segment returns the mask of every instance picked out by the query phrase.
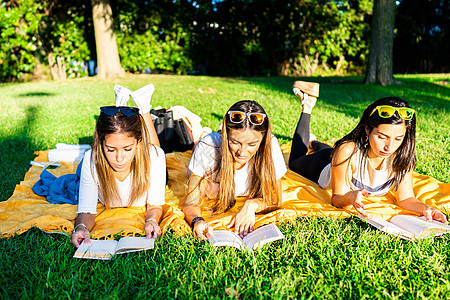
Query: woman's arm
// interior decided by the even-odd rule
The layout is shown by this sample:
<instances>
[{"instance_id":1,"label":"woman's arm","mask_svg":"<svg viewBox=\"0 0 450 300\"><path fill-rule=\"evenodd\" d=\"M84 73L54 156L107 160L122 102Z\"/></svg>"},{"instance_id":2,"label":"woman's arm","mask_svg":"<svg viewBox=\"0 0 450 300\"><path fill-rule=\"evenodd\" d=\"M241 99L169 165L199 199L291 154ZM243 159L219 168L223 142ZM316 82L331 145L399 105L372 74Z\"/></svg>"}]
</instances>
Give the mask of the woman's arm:
<instances>
[{"instance_id":1,"label":"woman's arm","mask_svg":"<svg viewBox=\"0 0 450 300\"><path fill-rule=\"evenodd\" d=\"M147 192L146 210L146 214L144 228L147 239L160 237L162 233L159 225L162 214L162 208L165 203L166 170L166 161L164 152L161 148L152 146L150 149L150 186Z\"/></svg>"},{"instance_id":2,"label":"woman's arm","mask_svg":"<svg viewBox=\"0 0 450 300\"><path fill-rule=\"evenodd\" d=\"M75 221L74 227L74 231L71 236L70 239L71 242L77 249L80 245L84 240L86 244L90 244L90 238L89 234L90 230L94 227L95 221L95 216L94 214L86 213L79 213Z\"/></svg>"},{"instance_id":3,"label":"woman's arm","mask_svg":"<svg viewBox=\"0 0 450 300\"><path fill-rule=\"evenodd\" d=\"M230 222L227 226L229 228L235 227L234 232L242 237L242 238L254 230L255 218L255 214L263 211L276 209L276 206L269 206L265 203L263 198L254 198L252 199L247 199L244 204L236 215L232 218ZM281 178L277 182L278 188L281 192Z\"/></svg>"},{"instance_id":4,"label":"woman's arm","mask_svg":"<svg viewBox=\"0 0 450 300\"><path fill-rule=\"evenodd\" d=\"M190 225L195 218L201 217L201 210L199 205L201 198L200 182L202 178L194 174L191 174L188 185L188 191L183 208L183 211L185 215L185 218L189 225ZM197 236L204 240L211 235L213 230L210 224L203 220L199 220L194 223L193 232L194 236Z\"/></svg>"},{"instance_id":5,"label":"woman's arm","mask_svg":"<svg viewBox=\"0 0 450 300\"><path fill-rule=\"evenodd\" d=\"M147 204L146 207L147 210L146 215L146 219L144 227L147 239L154 238L156 239L161 236L161 230L158 224L159 224L161 218L162 212L162 205L153 205Z\"/></svg>"},{"instance_id":6,"label":"woman's arm","mask_svg":"<svg viewBox=\"0 0 450 300\"><path fill-rule=\"evenodd\" d=\"M348 176L347 172L351 171L351 157L355 147L355 143L347 143L340 146L341 147L337 150L333 159L331 170L332 196L331 201L334 206L341 208L345 208L352 205L358 213L364 216L368 216L364 210L364 206L361 199L364 197L370 196L370 193L364 190L356 190L352 191L348 185L347 180Z\"/></svg>"},{"instance_id":7,"label":"woman's arm","mask_svg":"<svg viewBox=\"0 0 450 300\"><path fill-rule=\"evenodd\" d=\"M74 228L75 229L71 236L70 241L78 248L83 240L88 244L90 243L89 231L94 227L98 195L98 181L93 176L93 172L91 172L91 158L92 150L88 150L85 154L81 164L81 170L78 202L77 217L75 221Z\"/></svg>"},{"instance_id":8,"label":"woman's arm","mask_svg":"<svg viewBox=\"0 0 450 300\"><path fill-rule=\"evenodd\" d=\"M402 208L425 216L427 221L430 222L434 220L447 224L448 224L446 216L442 212L427 205L418 200L414 195L413 190L412 171L407 173L402 181L399 185L397 190L396 195L397 204Z\"/></svg>"}]
</instances>

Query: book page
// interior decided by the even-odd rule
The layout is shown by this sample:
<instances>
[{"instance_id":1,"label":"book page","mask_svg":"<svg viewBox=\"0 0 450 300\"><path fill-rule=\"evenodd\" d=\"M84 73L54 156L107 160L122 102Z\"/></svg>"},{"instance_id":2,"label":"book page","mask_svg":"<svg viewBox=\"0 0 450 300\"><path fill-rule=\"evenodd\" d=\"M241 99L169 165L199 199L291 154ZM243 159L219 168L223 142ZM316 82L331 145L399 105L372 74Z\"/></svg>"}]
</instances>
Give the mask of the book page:
<instances>
[{"instance_id":1,"label":"book page","mask_svg":"<svg viewBox=\"0 0 450 300\"><path fill-rule=\"evenodd\" d=\"M109 260L115 254L115 250L117 245L117 241L113 240L91 240L91 244L87 244L83 241L82 243L75 253L73 257L77 258L98 259Z\"/></svg>"},{"instance_id":2,"label":"book page","mask_svg":"<svg viewBox=\"0 0 450 300\"><path fill-rule=\"evenodd\" d=\"M435 220L432 220L431 223L443 228L449 231L450 231L450 226ZM422 216L418 218L421 219L425 221L426 221L426 217L425 216Z\"/></svg>"},{"instance_id":3,"label":"book page","mask_svg":"<svg viewBox=\"0 0 450 300\"><path fill-rule=\"evenodd\" d=\"M241 249L242 245L242 240L238 235L231 231L225 230L214 230L212 235L208 238L209 243L213 246L231 246L236 248Z\"/></svg>"},{"instance_id":4,"label":"book page","mask_svg":"<svg viewBox=\"0 0 450 300\"><path fill-rule=\"evenodd\" d=\"M145 237L123 237L118 241L115 254L120 254L138 251L148 250L149 249L153 249L154 245L155 239L148 239Z\"/></svg>"},{"instance_id":5,"label":"book page","mask_svg":"<svg viewBox=\"0 0 450 300\"><path fill-rule=\"evenodd\" d=\"M253 250L268 243L285 238L283 234L275 224L271 224L260 227L246 236L245 236L243 240L245 246L249 249Z\"/></svg>"},{"instance_id":6,"label":"book page","mask_svg":"<svg viewBox=\"0 0 450 300\"><path fill-rule=\"evenodd\" d=\"M373 216L369 217L365 217L359 214L356 216L358 217L371 225L384 232L391 234L410 240L414 238L414 234L402 228L383 219L378 217Z\"/></svg>"},{"instance_id":7,"label":"book page","mask_svg":"<svg viewBox=\"0 0 450 300\"><path fill-rule=\"evenodd\" d=\"M447 226L442 223L435 221L431 222L427 222L424 218L419 217L410 215L396 215L390 219L390 223L394 224L407 230L414 234L415 238L424 238L428 236L434 235L435 236L444 234L450 231Z\"/></svg>"}]
</instances>

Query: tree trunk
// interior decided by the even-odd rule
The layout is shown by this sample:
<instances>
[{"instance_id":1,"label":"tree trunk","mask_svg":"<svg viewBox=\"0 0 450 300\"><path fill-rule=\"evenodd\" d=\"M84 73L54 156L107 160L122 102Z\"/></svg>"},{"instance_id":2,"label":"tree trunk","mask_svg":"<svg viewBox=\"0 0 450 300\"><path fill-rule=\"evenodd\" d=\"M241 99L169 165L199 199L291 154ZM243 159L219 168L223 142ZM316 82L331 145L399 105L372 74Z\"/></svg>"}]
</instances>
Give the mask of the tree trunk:
<instances>
[{"instance_id":1,"label":"tree trunk","mask_svg":"<svg viewBox=\"0 0 450 300\"><path fill-rule=\"evenodd\" d=\"M371 40L369 52L368 64L364 81L365 84L374 83L382 85L388 85L394 83L393 70L393 35L395 16L395 0L374 0L373 17L371 29Z\"/></svg>"},{"instance_id":2,"label":"tree trunk","mask_svg":"<svg viewBox=\"0 0 450 300\"><path fill-rule=\"evenodd\" d=\"M52 77L55 80L66 80L67 78L65 63L60 56L57 56L55 60L52 53L49 53L47 57Z\"/></svg>"},{"instance_id":3,"label":"tree trunk","mask_svg":"<svg viewBox=\"0 0 450 300\"><path fill-rule=\"evenodd\" d=\"M107 78L119 76L123 76L125 71L121 68L117 44L113 24L112 11L109 0L91 0L93 13L93 18L97 55L98 74L96 75L100 78Z\"/></svg>"},{"instance_id":4,"label":"tree trunk","mask_svg":"<svg viewBox=\"0 0 450 300\"><path fill-rule=\"evenodd\" d=\"M64 61L61 58L61 56L57 56L57 60L56 58L58 70L60 80L66 80L67 78L66 69Z\"/></svg>"}]
</instances>

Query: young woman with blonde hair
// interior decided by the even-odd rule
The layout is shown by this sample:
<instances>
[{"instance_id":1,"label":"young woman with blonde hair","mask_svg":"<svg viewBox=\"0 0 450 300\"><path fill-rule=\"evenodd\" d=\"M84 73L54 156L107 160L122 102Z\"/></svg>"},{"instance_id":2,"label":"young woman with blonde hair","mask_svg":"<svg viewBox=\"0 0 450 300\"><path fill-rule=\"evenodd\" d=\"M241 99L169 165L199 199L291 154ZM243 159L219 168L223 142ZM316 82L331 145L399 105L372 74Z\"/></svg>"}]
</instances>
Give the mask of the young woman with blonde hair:
<instances>
[{"instance_id":1,"label":"young woman with blonde hair","mask_svg":"<svg viewBox=\"0 0 450 300\"><path fill-rule=\"evenodd\" d=\"M268 116L262 107L256 101L244 100L236 103L228 110L223 119L222 131L212 133L202 139L196 147L188 167L191 173L188 186L188 191L183 210L195 236L205 239L212 233L212 227L201 216L201 205L204 200L213 200L209 211L214 215L224 212L233 207L238 196L244 196L248 198L240 210L232 219L228 226L230 228L234 227L234 231L243 237L253 230L255 222L255 213L276 208L281 204L281 178L287 171L283 157L277 139L272 135Z\"/></svg>"},{"instance_id":2,"label":"young woman with blonde hair","mask_svg":"<svg viewBox=\"0 0 450 300\"><path fill-rule=\"evenodd\" d=\"M127 101L122 101L121 106L111 106L101 107L93 138L92 150L86 152L82 164L79 194L78 215L75 221L75 225L70 241L77 247L84 241L89 244L90 240L89 231L94 227L98 199L109 209L118 207L141 206L146 206L146 221L144 227L147 238L160 236L161 231L158 225L162 212L162 207L164 203L166 170L165 169L165 156L159 144L156 132L151 121L149 110L152 91L144 87L145 93L140 89L137 95L131 96L139 108L123 106Z\"/></svg>"}]
</instances>

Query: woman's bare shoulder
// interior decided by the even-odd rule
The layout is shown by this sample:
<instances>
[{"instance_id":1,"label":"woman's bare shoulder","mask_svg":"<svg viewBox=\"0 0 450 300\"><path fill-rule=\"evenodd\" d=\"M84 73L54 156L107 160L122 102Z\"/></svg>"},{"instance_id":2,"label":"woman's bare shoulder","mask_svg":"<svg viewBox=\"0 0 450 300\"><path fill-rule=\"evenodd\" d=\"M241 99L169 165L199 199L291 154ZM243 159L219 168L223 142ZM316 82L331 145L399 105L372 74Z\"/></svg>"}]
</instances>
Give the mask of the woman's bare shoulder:
<instances>
[{"instance_id":1,"label":"woman's bare shoulder","mask_svg":"<svg viewBox=\"0 0 450 300\"><path fill-rule=\"evenodd\" d=\"M355 151L356 145L354 142L350 141L342 144L336 149L335 154L333 158L333 163L336 165L342 164L346 161L351 158Z\"/></svg>"}]
</instances>

